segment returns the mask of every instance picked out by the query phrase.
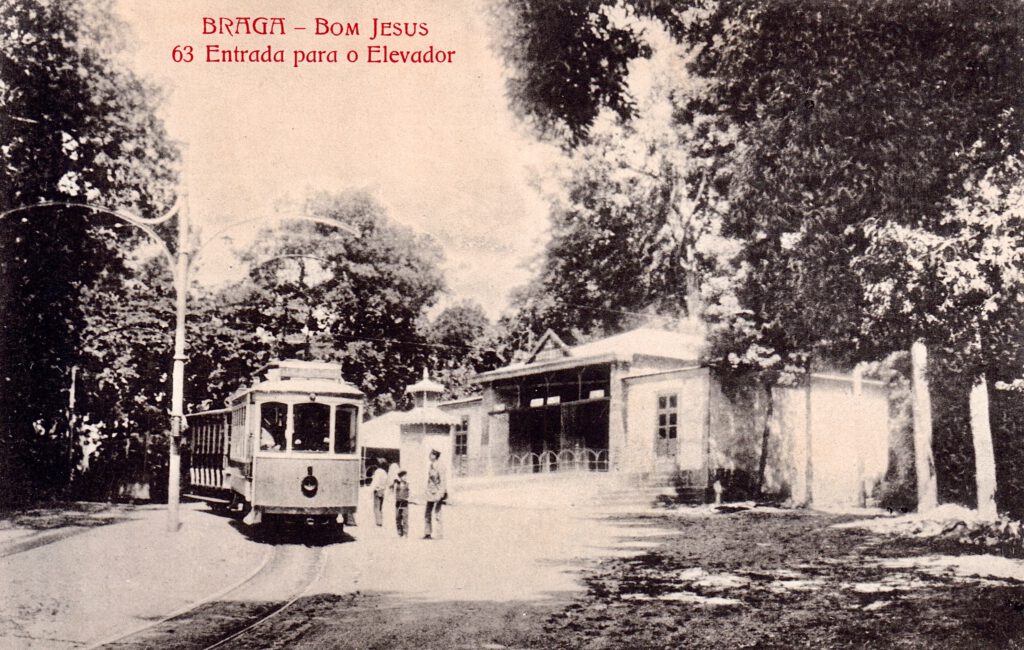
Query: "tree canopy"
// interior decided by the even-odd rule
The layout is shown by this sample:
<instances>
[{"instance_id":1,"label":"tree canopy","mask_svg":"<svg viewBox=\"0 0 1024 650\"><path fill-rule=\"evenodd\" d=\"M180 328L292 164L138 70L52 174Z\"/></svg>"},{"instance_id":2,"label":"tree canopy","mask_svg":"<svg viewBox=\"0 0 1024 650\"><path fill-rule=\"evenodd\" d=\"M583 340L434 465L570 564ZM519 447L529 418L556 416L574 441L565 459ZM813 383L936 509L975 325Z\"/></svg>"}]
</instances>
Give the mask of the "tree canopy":
<instances>
[{"instance_id":1,"label":"tree canopy","mask_svg":"<svg viewBox=\"0 0 1024 650\"><path fill-rule=\"evenodd\" d=\"M0 41L0 212L42 201L73 201L133 209L149 217L160 213L172 203L175 153L153 111L157 94L124 68L116 56L124 26L113 19L109 2L81 4L63 0L54 2L4 2ZM140 237L115 221L78 208L48 208L14 214L0 221L0 301L6 314L0 325L0 359L4 360L0 388L0 473L5 483L1 499L21 500L37 489L60 488L66 483L65 447L70 443L67 423L71 370L86 356L84 295L123 272L123 258Z\"/></svg>"},{"instance_id":2,"label":"tree canopy","mask_svg":"<svg viewBox=\"0 0 1024 650\"><path fill-rule=\"evenodd\" d=\"M543 137L559 137L574 156L601 142L603 111L611 112L627 126L645 117L632 83L636 63L628 57L657 56L663 32L681 49L679 84L662 92L671 100L680 154L697 173L682 177L692 200L704 180L722 200L694 207L697 222L720 223L720 234L738 244L701 270L702 313L711 326L711 362L728 372L754 370L770 380L781 372L878 359L921 338L944 349L948 369L971 378L1002 363L1000 377L1022 373L1015 268L1021 225L1011 215L1024 135L1024 6L1012 0L933 0L911 3L894 0L809 1L695 0L687 2L538 2L510 2L515 17L506 44L514 106L539 126ZM554 65L544 66L532 41L553 38L551 12L574 15L573 24L609 22L606 30L570 30L577 62L556 56ZM649 200L632 200L622 209L640 222L616 232L616 237L640 236L654 224ZM555 88L591 88L583 107L566 111ZM573 254L590 252L605 233L580 230L583 240L570 242ZM533 305L558 302L542 274L533 291ZM629 283L608 297L629 304L639 283ZM553 212L553 251L558 248L563 212ZM614 186L615 175L604 169L599 181ZM649 150L650 161L663 154Z\"/></svg>"},{"instance_id":3,"label":"tree canopy","mask_svg":"<svg viewBox=\"0 0 1024 650\"><path fill-rule=\"evenodd\" d=\"M273 358L304 357L342 362L345 378L365 390L375 410L387 409L401 399L405 386L419 374L430 352L419 326L428 308L435 303L444 287L440 269L441 253L434 240L395 224L372 197L362 192L312 195L305 208L308 215L337 221L357 229L359 237L321 224L290 222L266 232L242 254L250 269L247 279L223 289L204 303L203 313L193 320L192 347L211 351L208 362L188 367L196 387L188 399L194 403L218 403L262 365Z\"/></svg>"}]
</instances>

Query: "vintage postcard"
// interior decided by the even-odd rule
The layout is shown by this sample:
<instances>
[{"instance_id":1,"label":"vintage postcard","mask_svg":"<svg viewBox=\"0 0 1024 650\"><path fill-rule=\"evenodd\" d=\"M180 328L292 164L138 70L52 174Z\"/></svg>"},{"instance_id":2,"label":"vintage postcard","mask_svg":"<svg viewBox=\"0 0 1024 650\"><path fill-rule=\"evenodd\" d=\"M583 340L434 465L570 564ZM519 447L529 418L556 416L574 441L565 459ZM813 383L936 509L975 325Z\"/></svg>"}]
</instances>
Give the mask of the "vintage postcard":
<instances>
[{"instance_id":1,"label":"vintage postcard","mask_svg":"<svg viewBox=\"0 0 1024 650\"><path fill-rule=\"evenodd\" d=\"M1024 10L1019 2L506 0L179 0L0 0L0 642L3 648L557 648L1024 647L1024 446L1021 441L1024 292Z\"/></svg>"}]
</instances>

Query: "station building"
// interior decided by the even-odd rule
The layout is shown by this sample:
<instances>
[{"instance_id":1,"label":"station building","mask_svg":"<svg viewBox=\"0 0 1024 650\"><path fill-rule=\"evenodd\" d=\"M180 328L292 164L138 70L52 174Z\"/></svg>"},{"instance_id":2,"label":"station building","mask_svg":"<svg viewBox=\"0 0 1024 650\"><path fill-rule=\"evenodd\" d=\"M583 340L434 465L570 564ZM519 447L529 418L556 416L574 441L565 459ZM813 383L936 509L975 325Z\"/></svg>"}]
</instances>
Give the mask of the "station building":
<instances>
[{"instance_id":1,"label":"station building","mask_svg":"<svg viewBox=\"0 0 1024 650\"><path fill-rule=\"evenodd\" d=\"M766 418L769 430L765 489L791 497L794 502L828 506L863 505L888 467L890 430L888 396L884 385L849 374L815 374L801 387L776 387L770 415L766 393L755 386L725 392L701 361L705 340L699 325L678 332L644 328L569 347L551 330L515 363L476 376L480 395L453 401L436 401L444 387L436 384L412 412L388 414L365 424L368 442L385 439L378 431L387 431L399 448L427 413L435 430L433 444L442 444L454 476L575 471L595 471L616 474L634 485L673 483L701 498L710 498L715 481L729 488L749 484L760 468Z\"/></svg>"}]
</instances>

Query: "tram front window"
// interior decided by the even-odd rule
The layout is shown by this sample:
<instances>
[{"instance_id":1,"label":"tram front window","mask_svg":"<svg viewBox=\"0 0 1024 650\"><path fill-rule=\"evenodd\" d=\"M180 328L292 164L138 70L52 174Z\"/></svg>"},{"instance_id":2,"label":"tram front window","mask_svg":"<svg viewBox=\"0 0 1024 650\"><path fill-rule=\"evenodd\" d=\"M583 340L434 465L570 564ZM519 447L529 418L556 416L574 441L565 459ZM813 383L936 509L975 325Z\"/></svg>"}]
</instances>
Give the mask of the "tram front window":
<instances>
[{"instance_id":1,"label":"tram front window","mask_svg":"<svg viewBox=\"0 0 1024 650\"><path fill-rule=\"evenodd\" d=\"M266 451L282 451L286 449L286 440L287 404L272 402L262 403L260 408L261 418L260 449Z\"/></svg>"},{"instance_id":2,"label":"tram front window","mask_svg":"<svg viewBox=\"0 0 1024 650\"><path fill-rule=\"evenodd\" d=\"M335 453L349 454L356 452L356 435L355 437L357 411L356 407L349 405L336 405L335 423L335 445L334 449Z\"/></svg>"},{"instance_id":3,"label":"tram front window","mask_svg":"<svg viewBox=\"0 0 1024 650\"><path fill-rule=\"evenodd\" d=\"M292 440L292 449L298 451L329 452L329 426L330 408L323 404L306 403L294 405L294 428Z\"/></svg>"}]
</instances>

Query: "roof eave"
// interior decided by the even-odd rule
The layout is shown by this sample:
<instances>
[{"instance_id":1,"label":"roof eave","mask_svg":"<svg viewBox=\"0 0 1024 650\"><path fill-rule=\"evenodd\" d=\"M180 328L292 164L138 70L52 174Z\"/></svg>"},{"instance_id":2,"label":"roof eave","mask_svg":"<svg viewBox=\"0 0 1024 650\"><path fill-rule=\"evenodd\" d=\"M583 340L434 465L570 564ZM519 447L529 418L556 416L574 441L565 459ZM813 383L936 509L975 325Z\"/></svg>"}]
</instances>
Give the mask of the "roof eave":
<instances>
[{"instance_id":1,"label":"roof eave","mask_svg":"<svg viewBox=\"0 0 1024 650\"><path fill-rule=\"evenodd\" d=\"M618 362L627 362L631 360L630 355L613 352L583 357L573 356L555 360L529 364L512 369L506 368L489 371L476 376L472 381L477 384L489 383L501 379L538 374L546 372L561 370L578 366Z\"/></svg>"}]
</instances>

